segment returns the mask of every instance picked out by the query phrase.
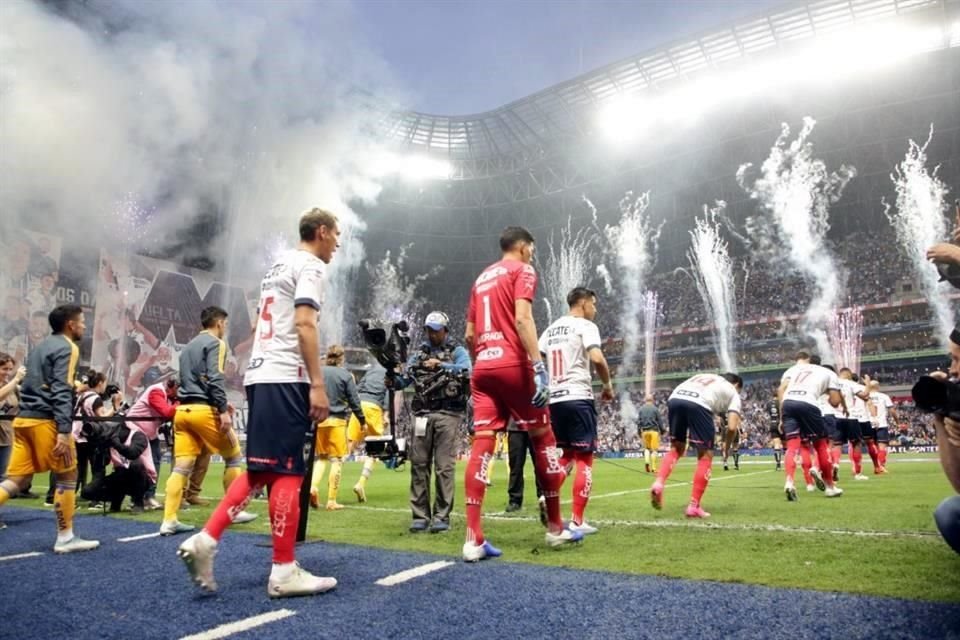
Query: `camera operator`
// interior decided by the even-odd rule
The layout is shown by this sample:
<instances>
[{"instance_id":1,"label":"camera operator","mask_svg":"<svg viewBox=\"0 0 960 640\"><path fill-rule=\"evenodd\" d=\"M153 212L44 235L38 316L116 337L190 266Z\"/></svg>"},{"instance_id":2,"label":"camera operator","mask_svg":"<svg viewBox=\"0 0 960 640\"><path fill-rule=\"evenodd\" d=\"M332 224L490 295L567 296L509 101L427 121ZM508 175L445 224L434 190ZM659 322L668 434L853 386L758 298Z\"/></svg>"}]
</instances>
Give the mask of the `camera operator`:
<instances>
[{"instance_id":1,"label":"camera operator","mask_svg":"<svg viewBox=\"0 0 960 640\"><path fill-rule=\"evenodd\" d=\"M412 442L410 449L411 477L410 499L413 521L409 531L416 533L427 531L434 533L449 531L449 517L454 504L455 486L454 479L458 431L466 411L472 365L467 350L448 337L449 318L443 313L435 310L427 316L424 326L428 337L421 345L420 350L410 355L404 371L396 379L396 385L401 389L413 383L415 391L412 407L415 418ZM431 511L430 490L431 464L436 478L436 497Z\"/></svg>"},{"instance_id":2,"label":"camera operator","mask_svg":"<svg viewBox=\"0 0 960 640\"><path fill-rule=\"evenodd\" d=\"M87 442L87 446L95 450L96 454L109 458L113 468L112 473L88 483L81 492L83 498L96 502L109 503L111 512L120 512L124 497L131 496L133 513L142 513L145 506L144 502L147 491L157 478L157 472L154 465L148 438L135 423L104 422L100 423L85 423L82 430Z\"/></svg>"},{"instance_id":3,"label":"camera operator","mask_svg":"<svg viewBox=\"0 0 960 640\"><path fill-rule=\"evenodd\" d=\"M125 414L130 418L146 418L145 420L130 422L129 425L136 428L145 435L149 443L152 463L155 470L159 470L160 457L160 430L161 422L159 418L166 420L173 420L178 405L177 396L179 381L176 376L171 376L161 382L157 382L147 388ZM156 480L156 473L154 473L151 483L147 490L143 503L146 508L152 510L159 509L162 505L155 500Z\"/></svg>"},{"instance_id":4,"label":"camera operator","mask_svg":"<svg viewBox=\"0 0 960 640\"><path fill-rule=\"evenodd\" d=\"M108 387L106 378L103 373L91 370L87 373L86 380L87 389L78 395L74 408L74 415L85 417L109 417L114 415L122 403L122 396L118 387L114 384ZM84 434L85 421L81 418L73 422L73 434L76 442L78 473L77 490L83 498L82 488L88 484L87 475L87 467L91 472L90 483L104 480L109 459L109 452L105 449L99 449L90 444ZM92 509L102 508L98 501L91 501L87 508ZM48 491L48 503L53 504L53 493Z\"/></svg>"}]
</instances>

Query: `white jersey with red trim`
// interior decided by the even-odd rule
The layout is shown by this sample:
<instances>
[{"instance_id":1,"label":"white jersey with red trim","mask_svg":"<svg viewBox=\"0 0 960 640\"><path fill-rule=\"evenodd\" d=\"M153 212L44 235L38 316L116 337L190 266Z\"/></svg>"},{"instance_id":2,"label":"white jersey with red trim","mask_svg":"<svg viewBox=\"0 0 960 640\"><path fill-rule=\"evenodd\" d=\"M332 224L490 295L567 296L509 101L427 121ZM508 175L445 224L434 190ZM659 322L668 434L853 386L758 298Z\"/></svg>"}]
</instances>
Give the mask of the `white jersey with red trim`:
<instances>
[{"instance_id":1,"label":"white jersey with red trim","mask_svg":"<svg viewBox=\"0 0 960 640\"><path fill-rule=\"evenodd\" d=\"M887 394L880 392L872 392L870 395L871 400L876 408L877 412L876 421L877 428L889 428L888 414L888 410L894 406L891 398Z\"/></svg>"},{"instance_id":2,"label":"white jersey with red trim","mask_svg":"<svg viewBox=\"0 0 960 640\"><path fill-rule=\"evenodd\" d=\"M865 391L865 386L848 379L840 379L840 390L843 395L847 408L849 414L846 419L864 422L868 420L868 416L866 412L866 403L856 395Z\"/></svg>"},{"instance_id":3,"label":"white jersey with red trim","mask_svg":"<svg viewBox=\"0 0 960 640\"><path fill-rule=\"evenodd\" d=\"M311 253L300 249L284 253L270 269L262 280L254 342L244 380L245 385L264 383L305 383L310 382L300 350L295 323L295 310L297 306L306 305L320 311L323 301L324 263Z\"/></svg>"},{"instance_id":4,"label":"white jersey with red trim","mask_svg":"<svg viewBox=\"0 0 960 640\"><path fill-rule=\"evenodd\" d=\"M591 382L589 351L593 348L600 348L601 344L599 329L593 322L582 317L568 316L560 317L544 331L539 340L539 350L543 354L550 377L550 404L575 400L594 400Z\"/></svg>"},{"instance_id":5,"label":"white jersey with red trim","mask_svg":"<svg viewBox=\"0 0 960 640\"><path fill-rule=\"evenodd\" d=\"M824 367L808 363L798 363L789 368L782 376L781 383L788 383L783 395L783 400L797 401L818 407L823 412L820 400L824 394L828 394L830 390L840 391L839 379L835 373Z\"/></svg>"},{"instance_id":6,"label":"white jersey with red trim","mask_svg":"<svg viewBox=\"0 0 960 640\"><path fill-rule=\"evenodd\" d=\"M735 386L718 374L698 374L688 379L675 388L668 400L678 399L693 402L708 409L718 415L724 415L729 412L741 413L742 400Z\"/></svg>"}]
</instances>

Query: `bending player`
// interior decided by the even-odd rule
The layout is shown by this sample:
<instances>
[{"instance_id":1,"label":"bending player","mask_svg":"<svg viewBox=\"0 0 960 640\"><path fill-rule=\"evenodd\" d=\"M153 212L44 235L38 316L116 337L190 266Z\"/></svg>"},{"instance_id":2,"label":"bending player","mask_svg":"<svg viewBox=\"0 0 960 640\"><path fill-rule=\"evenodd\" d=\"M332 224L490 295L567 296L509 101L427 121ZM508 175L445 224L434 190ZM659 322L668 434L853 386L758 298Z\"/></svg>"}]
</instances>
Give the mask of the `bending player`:
<instances>
[{"instance_id":1,"label":"bending player","mask_svg":"<svg viewBox=\"0 0 960 640\"><path fill-rule=\"evenodd\" d=\"M356 415L351 414L348 426L347 435L350 449L355 454L363 445L366 437L381 437L384 431L384 409L387 404L388 393L385 381L386 369L375 362L371 369L365 373L356 387L365 421L362 425ZM359 503L366 502L366 485L372 473L377 458L368 455L364 462L360 477L353 489Z\"/></svg>"},{"instance_id":2,"label":"bending player","mask_svg":"<svg viewBox=\"0 0 960 640\"><path fill-rule=\"evenodd\" d=\"M739 394L742 387L742 379L734 373L722 374L698 374L680 384L668 398L668 420L670 427L671 447L651 489L651 503L655 509L662 509L664 486L678 460L685 454L688 442L696 446L698 460L690 500L684 515L691 518L708 518L711 514L702 509L701 501L710 479L715 438L714 415L727 415L728 421L727 430L736 430L740 427L742 402Z\"/></svg>"},{"instance_id":3,"label":"bending player","mask_svg":"<svg viewBox=\"0 0 960 640\"><path fill-rule=\"evenodd\" d=\"M262 282L255 341L245 379L249 411L247 426L247 471L236 479L202 530L185 541L177 550L194 582L204 590L215 591L217 587L213 573L213 562L219 541L231 521L231 514L244 509L254 495L265 486L269 488L269 508L273 539L273 563L267 589L269 597L286 597L321 593L336 587L336 579L314 576L295 563L295 544L300 511L299 495L305 471L304 444L314 422L327 418L329 406L320 365L318 315L323 299L324 264L329 263L338 245L339 230L336 216L319 209L311 209L300 218L300 248L283 254L267 273Z\"/></svg>"},{"instance_id":4,"label":"bending player","mask_svg":"<svg viewBox=\"0 0 960 640\"><path fill-rule=\"evenodd\" d=\"M827 368L811 363L810 355L800 352L796 363L783 374L778 392L778 400L781 404L781 413L783 417L784 435L787 441L785 494L788 501L798 501L794 482L797 456L800 452L802 439L809 441L815 449L819 460L819 468L811 469L810 473L816 481L816 486L829 497L839 497L844 491L835 485L832 476L820 472L831 468L829 448L824 420L820 408L820 397L827 393L831 406L840 406L842 399L840 391L840 382L835 374Z\"/></svg>"},{"instance_id":5,"label":"bending player","mask_svg":"<svg viewBox=\"0 0 960 640\"><path fill-rule=\"evenodd\" d=\"M537 285L537 275L531 264L535 248L533 235L521 227L507 227L500 236L501 259L483 271L473 284L467 315L465 342L476 362L471 380L475 433L465 475L467 530L462 556L465 561L472 562L501 555L501 551L485 539L482 528L482 506L488 479L487 469L494 450L496 433L504 429L511 416L519 427L528 430L536 462L534 466L544 492L548 518L547 545L554 547L582 540L583 535L564 527L560 512L559 491L566 474L560 463L546 405L549 399L549 378L540 354L532 307Z\"/></svg>"},{"instance_id":6,"label":"bending player","mask_svg":"<svg viewBox=\"0 0 960 640\"><path fill-rule=\"evenodd\" d=\"M593 456L597 446L597 414L591 381L590 364L594 366L603 384L601 397L606 403L613 400L613 389L608 365L602 352L599 330L593 320L596 315L596 294L590 289L578 286L567 294L569 313L551 324L540 337L539 348L547 363L550 377L550 415L557 444L562 450L561 466L575 465L576 478L573 484L571 530L587 535L596 533L597 529L585 521L584 512L589 500L592 483Z\"/></svg>"},{"instance_id":7,"label":"bending player","mask_svg":"<svg viewBox=\"0 0 960 640\"><path fill-rule=\"evenodd\" d=\"M660 437L663 432L662 420L659 411L655 405L655 399L653 394L646 394L644 404L638 411L637 421L644 449L645 471L656 473L658 469L657 461L659 457Z\"/></svg>"}]
</instances>

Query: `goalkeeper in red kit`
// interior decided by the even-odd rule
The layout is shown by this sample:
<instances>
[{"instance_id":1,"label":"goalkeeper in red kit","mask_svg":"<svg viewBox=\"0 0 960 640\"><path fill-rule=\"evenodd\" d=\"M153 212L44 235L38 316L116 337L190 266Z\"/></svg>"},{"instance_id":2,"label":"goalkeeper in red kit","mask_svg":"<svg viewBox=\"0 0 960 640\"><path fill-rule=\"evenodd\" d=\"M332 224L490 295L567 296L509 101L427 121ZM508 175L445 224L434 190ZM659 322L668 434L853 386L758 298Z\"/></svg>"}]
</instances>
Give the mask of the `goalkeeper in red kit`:
<instances>
[{"instance_id":1,"label":"goalkeeper in red kit","mask_svg":"<svg viewBox=\"0 0 960 640\"><path fill-rule=\"evenodd\" d=\"M482 529L481 512L497 433L505 429L510 417L529 434L536 461L535 470L545 498L548 518L547 545L557 547L580 541L584 536L565 527L561 517L559 491L567 473L561 465L547 405L549 398L549 378L538 346L538 334L533 317L532 306L537 284L536 272L531 265L534 253L534 237L522 227L508 227L500 235L502 259L485 269L474 283L469 302L465 340L475 362L471 382L475 435L465 475L467 530L463 553L464 561L473 562L501 555L501 551L485 539Z\"/></svg>"}]
</instances>

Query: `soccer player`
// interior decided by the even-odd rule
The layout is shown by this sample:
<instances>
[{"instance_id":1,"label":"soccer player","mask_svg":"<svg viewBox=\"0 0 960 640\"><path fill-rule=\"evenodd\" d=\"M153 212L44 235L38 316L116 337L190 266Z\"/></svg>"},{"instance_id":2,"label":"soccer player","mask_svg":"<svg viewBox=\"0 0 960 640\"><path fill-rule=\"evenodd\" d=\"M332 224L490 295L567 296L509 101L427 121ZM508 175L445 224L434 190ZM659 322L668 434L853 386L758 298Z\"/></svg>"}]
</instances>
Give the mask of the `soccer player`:
<instances>
[{"instance_id":1,"label":"soccer player","mask_svg":"<svg viewBox=\"0 0 960 640\"><path fill-rule=\"evenodd\" d=\"M662 509L664 486L678 460L685 454L688 442L697 448L698 461L690 501L684 514L691 518L707 518L711 515L701 507L701 501L710 479L715 441L714 415L727 415L728 421L727 430L738 430L740 425L742 400L739 394L742 387L742 379L734 373L721 374L698 374L678 385L668 399L668 420L670 427L671 447L651 489L651 504L656 509Z\"/></svg>"},{"instance_id":2,"label":"soccer player","mask_svg":"<svg viewBox=\"0 0 960 640\"><path fill-rule=\"evenodd\" d=\"M315 509L319 508L319 484L329 461L330 468L326 506L327 511L341 510L344 506L337 502L339 486L342 473L342 463L348 452L347 433L347 418L352 414L360 423L361 430L366 427L366 420L353 376L344 366L345 352L341 345L333 345L328 349L322 373L329 402L329 416L316 427L316 458L311 479L310 506Z\"/></svg>"},{"instance_id":3,"label":"soccer player","mask_svg":"<svg viewBox=\"0 0 960 640\"><path fill-rule=\"evenodd\" d=\"M891 398L887 394L880 392L880 385L878 380L871 380L869 387L874 414L877 422L875 431L878 453L879 467L874 470L876 474L886 473L887 448L889 444L889 428L890 420L897 420L898 416Z\"/></svg>"},{"instance_id":4,"label":"soccer player","mask_svg":"<svg viewBox=\"0 0 960 640\"><path fill-rule=\"evenodd\" d=\"M561 466L575 465L576 477L573 485L571 530L587 535L596 533L597 529L585 521L584 512L589 500L592 483L593 456L597 447L597 414L591 380L590 364L594 367L602 382L601 399L608 402L613 400L613 390L609 367L602 351L599 330L593 321L597 312L595 291L582 287L576 287L567 294L569 313L552 323L540 337L539 348L546 361L550 379L550 415L557 444L562 450Z\"/></svg>"},{"instance_id":5,"label":"soccer player","mask_svg":"<svg viewBox=\"0 0 960 640\"><path fill-rule=\"evenodd\" d=\"M26 365L26 374L21 383L19 413L13 421L14 446L6 477L0 484L0 506L28 486L34 474L53 471L55 482L54 507L58 532L53 552L60 554L97 549L99 542L80 538L72 532L76 500L77 466L76 448L72 433L74 400L73 385L79 354L78 342L83 338L85 327L83 311L78 305L60 305L47 315L52 334L30 350Z\"/></svg>"},{"instance_id":6,"label":"soccer player","mask_svg":"<svg viewBox=\"0 0 960 640\"><path fill-rule=\"evenodd\" d=\"M540 354L532 307L538 278L531 263L535 249L533 236L522 227L507 227L500 236L502 259L486 268L473 284L468 308L465 341L475 360L471 386L474 409L475 434L465 475L467 530L462 556L465 561L472 562L501 555L501 551L486 540L483 533L481 511L487 483L487 468L494 449L496 432L504 430L510 417L529 432L536 462L534 466L544 492L548 518L547 545L557 547L582 540L582 534L565 527L560 513L559 490L567 474L560 462L546 404L549 399L549 378Z\"/></svg>"},{"instance_id":7,"label":"soccer player","mask_svg":"<svg viewBox=\"0 0 960 640\"><path fill-rule=\"evenodd\" d=\"M183 493L198 457L204 451L217 451L224 460L225 468L222 482L225 493L241 472L242 456L239 440L233 427L234 408L227 402L226 383L223 373L228 348L223 339L226 333L228 313L220 307L212 306L201 310L201 323L203 330L185 346L180 355L180 402L173 419L174 443L173 468L166 484L163 522L160 527L160 535L167 536L192 531L195 527L179 522L177 515L183 497ZM248 523L250 514L244 513L243 521Z\"/></svg>"},{"instance_id":8,"label":"soccer player","mask_svg":"<svg viewBox=\"0 0 960 640\"><path fill-rule=\"evenodd\" d=\"M351 450L356 451L363 445L366 437L379 437L383 435L384 427L384 409L387 405L388 394L385 379L387 370L375 362L371 369L366 372L356 387L365 421L362 425L356 415L351 414L348 426L347 437ZM368 455L364 462L360 477L353 489L359 503L366 502L365 489L377 459Z\"/></svg>"},{"instance_id":9,"label":"soccer player","mask_svg":"<svg viewBox=\"0 0 960 640\"><path fill-rule=\"evenodd\" d=\"M783 374L778 392L787 447L785 462L786 480L784 490L788 501L798 500L794 482L796 467L796 458L802 446L802 440L807 440L816 449L820 467L810 471L818 489L825 491L826 497L839 497L844 491L835 485L832 476L820 472L831 468L830 456L825 425L820 407L820 397L827 393L830 405L839 406L842 402L840 381L832 371L812 362L808 354L800 352L796 363Z\"/></svg>"},{"instance_id":10,"label":"soccer player","mask_svg":"<svg viewBox=\"0 0 960 640\"><path fill-rule=\"evenodd\" d=\"M731 453L734 459L734 469L739 471L739 466L740 450L742 434L739 428L734 431L730 431L728 427L728 421L725 416L718 416L720 430L722 435L721 450L723 462L723 471L729 471L728 460Z\"/></svg>"},{"instance_id":11,"label":"soccer player","mask_svg":"<svg viewBox=\"0 0 960 640\"><path fill-rule=\"evenodd\" d=\"M768 419L768 428L771 445L774 451L774 455L776 466L776 470L780 470L783 453L782 436L782 426L779 403L776 398L776 389L774 389L774 397L766 404L766 412Z\"/></svg>"},{"instance_id":12,"label":"soccer player","mask_svg":"<svg viewBox=\"0 0 960 640\"><path fill-rule=\"evenodd\" d=\"M213 561L219 541L231 521L231 514L244 509L254 495L265 486L269 488L269 508L273 539L273 562L267 589L269 597L311 595L328 591L336 586L336 579L314 576L295 563L295 545L300 509L298 498L305 471L303 448L313 423L327 418L329 408L319 355L318 314L323 301L324 264L330 262L338 246L339 230L337 218L329 212L316 208L304 213L299 222L300 243L297 250L284 253L267 272L262 282L255 339L245 380L249 412L247 424L247 471L236 479L202 530L185 541L177 550L194 582L208 592L217 588L213 573Z\"/></svg>"},{"instance_id":13,"label":"soccer player","mask_svg":"<svg viewBox=\"0 0 960 640\"><path fill-rule=\"evenodd\" d=\"M846 409L844 418L837 421L838 440L837 444L841 446L845 442L849 443L849 453L854 475L854 479L859 481L868 480L867 476L862 474L862 454L861 445L863 438L861 425L865 417L861 417L861 413L866 411L865 401L870 398L865 386L853 380L853 372L848 368L844 367L839 371L840 388L843 399L843 405Z\"/></svg>"},{"instance_id":14,"label":"soccer player","mask_svg":"<svg viewBox=\"0 0 960 640\"><path fill-rule=\"evenodd\" d=\"M654 403L656 398L651 394L647 394L644 400L644 404L638 411L637 423L644 449L645 471L657 473L658 467L657 461L659 457L660 437L663 432L662 420L659 411Z\"/></svg>"},{"instance_id":15,"label":"soccer player","mask_svg":"<svg viewBox=\"0 0 960 640\"><path fill-rule=\"evenodd\" d=\"M839 473L841 453L841 446L836 443L840 440L838 429L837 421L842 416L838 413L841 409L832 405L829 400L829 392L820 396L820 406L828 439L831 446L830 451L830 459L832 467L832 478L835 483L839 481ZM837 373L831 365L822 365L833 373ZM826 473L828 470L821 469L821 472ZM840 406L846 408L842 401Z\"/></svg>"}]
</instances>

